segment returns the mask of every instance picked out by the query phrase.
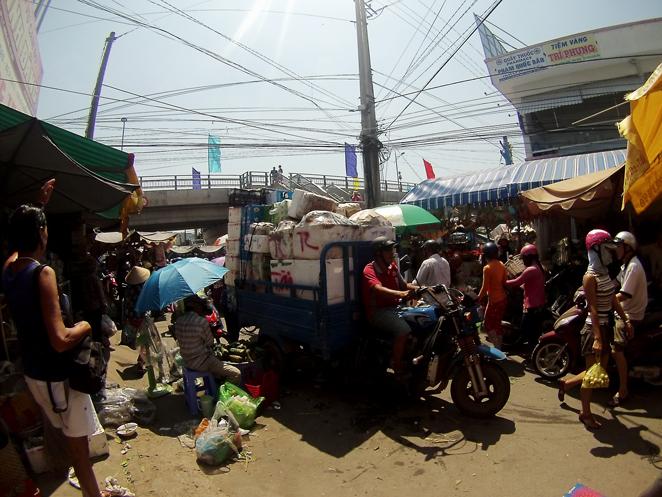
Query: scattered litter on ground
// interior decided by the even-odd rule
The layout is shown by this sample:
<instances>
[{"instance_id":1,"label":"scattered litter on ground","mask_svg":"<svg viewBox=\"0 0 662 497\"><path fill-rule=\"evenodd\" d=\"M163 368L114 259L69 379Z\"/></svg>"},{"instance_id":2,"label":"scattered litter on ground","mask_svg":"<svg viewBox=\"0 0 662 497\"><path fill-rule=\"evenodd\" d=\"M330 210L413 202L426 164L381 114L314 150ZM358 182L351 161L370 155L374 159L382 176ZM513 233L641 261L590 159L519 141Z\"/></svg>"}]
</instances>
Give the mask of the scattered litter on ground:
<instances>
[{"instance_id":1,"label":"scattered litter on ground","mask_svg":"<svg viewBox=\"0 0 662 497\"><path fill-rule=\"evenodd\" d=\"M114 477L107 477L105 480L105 490L110 493L111 496L116 497L135 497L135 494L128 489L124 487L120 486L118 480Z\"/></svg>"}]
</instances>

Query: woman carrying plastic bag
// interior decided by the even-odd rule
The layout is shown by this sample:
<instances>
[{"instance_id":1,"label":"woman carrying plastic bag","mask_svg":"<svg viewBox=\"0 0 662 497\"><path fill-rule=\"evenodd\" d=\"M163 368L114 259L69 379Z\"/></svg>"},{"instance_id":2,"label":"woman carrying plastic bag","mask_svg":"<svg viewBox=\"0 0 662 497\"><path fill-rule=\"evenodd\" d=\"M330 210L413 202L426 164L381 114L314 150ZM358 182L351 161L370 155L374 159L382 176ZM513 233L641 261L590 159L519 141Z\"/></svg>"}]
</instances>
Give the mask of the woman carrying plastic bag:
<instances>
[{"instance_id":1,"label":"woman carrying plastic bag","mask_svg":"<svg viewBox=\"0 0 662 497\"><path fill-rule=\"evenodd\" d=\"M609 383L605 370L610 354L610 347L613 342L613 311L617 312L625 323L626 328L632 328L616 296L615 287L607 267L616 262L616 242L609 233L603 230L596 229L589 232L586 237L586 245L589 261L588 269L583 278L583 287L589 311L585 325L581 332L581 350L586 362L586 370L567 380L559 380L558 399L563 403L565 392L581 383L581 397L582 407L578 419L589 429L594 430L601 427L601 423L592 415L590 403L593 389L607 387Z\"/></svg>"}]
</instances>

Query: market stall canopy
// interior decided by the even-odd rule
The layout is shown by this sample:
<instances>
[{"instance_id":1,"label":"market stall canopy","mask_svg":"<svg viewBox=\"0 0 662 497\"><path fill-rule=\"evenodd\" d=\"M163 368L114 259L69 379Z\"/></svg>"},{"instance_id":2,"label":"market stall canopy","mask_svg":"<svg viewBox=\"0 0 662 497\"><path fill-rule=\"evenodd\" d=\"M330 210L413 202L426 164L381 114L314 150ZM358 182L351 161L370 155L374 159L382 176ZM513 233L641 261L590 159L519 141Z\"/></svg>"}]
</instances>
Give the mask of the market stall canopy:
<instances>
[{"instance_id":1,"label":"market stall canopy","mask_svg":"<svg viewBox=\"0 0 662 497\"><path fill-rule=\"evenodd\" d=\"M164 243L169 241L177 236L177 234L172 232L139 232L138 233L140 237L144 240L148 242L155 243Z\"/></svg>"},{"instance_id":2,"label":"market stall canopy","mask_svg":"<svg viewBox=\"0 0 662 497\"><path fill-rule=\"evenodd\" d=\"M88 212L99 213L119 205L138 185L124 184L106 179L92 172L77 162L61 150L51 139L42 124L36 120L31 120L0 132L0 196L4 204L11 207L27 202L35 201L38 197L38 192L45 181L54 178L57 182L46 211L59 214L79 212Z\"/></svg>"},{"instance_id":3,"label":"market stall canopy","mask_svg":"<svg viewBox=\"0 0 662 497\"><path fill-rule=\"evenodd\" d=\"M386 218L396 228L396 232L401 235L407 232L416 231L436 230L440 228L440 220L429 212L422 208L414 205L402 204L391 205L383 206L372 209L372 211Z\"/></svg>"},{"instance_id":4,"label":"market stall canopy","mask_svg":"<svg viewBox=\"0 0 662 497\"><path fill-rule=\"evenodd\" d=\"M124 235L120 232L101 232L96 234L95 239L96 242L107 244L120 244L124 239Z\"/></svg>"},{"instance_id":5,"label":"market stall canopy","mask_svg":"<svg viewBox=\"0 0 662 497\"><path fill-rule=\"evenodd\" d=\"M528 190L520 194L521 198L531 214L535 216L548 212L564 212L578 218L590 218L606 210L613 201L621 188L623 171L625 166L621 166L577 177Z\"/></svg>"},{"instance_id":6,"label":"market stall canopy","mask_svg":"<svg viewBox=\"0 0 662 497\"><path fill-rule=\"evenodd\" d=\"M223 246L209 245L202 245L197 247L198 250L205 255L212 254L219 251L224 248Z\"/></svg>"},{"instance_id":7,"label":"market stall canopy","mask_svg":"<svg viewBox=\"0 0 662 497\"><path fill-rule=\"evenodd\" d=\"M170 247L170 251L171 251L177 254L182 255L190 253L197 247L193 246L175 246L177 245Z\"/></svg>"},{"instance_id":8,"label":"market stall canopy","mask_svg":"<svg viewBox=\"0 0 662 497\"><path fill-rule=\"evenodd\" d=\"M2 202L8 204L35 199L37 191L45 179L56 178L57 182L54 196L48 206L50 212L69 212L82 210L96 213L108 218L118 218L123 201L134 191L139 191L132 164L132 155L75 134L0 104L0 166ZM70 186L74 187L76 195L70 190Z\"/></svg>"},{"instance_id":9,"label":"market stall canopy","mask_svg":"<svg viewBox=\"0 0 662 497\"><path fill-rule=\"evenodd\" d=\"M651 75L644 85L626 96L626 100L630 101L630 115L618 124L619 131L628 140L623 205L623 209L629 200L638 214L648 210L662 195L662 65L661 63Z\"/></svg>"},{"instance_id":10,"label":"market stall canopy","mask_svg":"<svg viewBox=\"0 0 662 497\"><path fill-rule=\"evenodd\" d=\"M416 186L403 198L402 203L415 204L428 210L432 210L461 205L495 203L514 198L523 191L563 180L613 168L625 162L625 150L608 151L535 160L451 178L441 178L425 181Z\"/></svg>"}]
</instances>

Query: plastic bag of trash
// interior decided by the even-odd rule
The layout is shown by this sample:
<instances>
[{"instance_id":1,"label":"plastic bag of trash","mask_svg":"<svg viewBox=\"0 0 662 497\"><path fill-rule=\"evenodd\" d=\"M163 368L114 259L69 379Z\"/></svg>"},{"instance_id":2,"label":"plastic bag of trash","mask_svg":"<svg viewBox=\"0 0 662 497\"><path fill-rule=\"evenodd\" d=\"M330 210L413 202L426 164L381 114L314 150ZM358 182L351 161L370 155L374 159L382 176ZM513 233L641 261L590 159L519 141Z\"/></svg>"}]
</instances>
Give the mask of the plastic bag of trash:
<instances>
[{"instance_id":1,"label":"plastic bag of trash","mask_svg":"<svg viewBox=\"0 0 662 497\"><path fill-rule=\"evenodd\" d=\"M210 424L197 438L195 442L196 453L198 461L209 465L217 465L221 464L232 455L240 453L234 442L235 434L231 433L227 427L221 427Z\"/></svg>"},{"instance_id":2,"label":"plastic bag of trash","mask_svg":"<svg viewBox=\"0 0 662 497\"><path fill-rule=\"evenodd\" d=\"M130 397L118 387L107 387L100 391L98 395L94 397L94 401L100 423L105 427L107 426L116 427L122 424L132 421L132 403Z\"/></svg>"},{"instance_id":3,"label":"plastic bag of trash","mask_svg":"<svg viewBox=\"0 0 662 497\"><path fill-rule=\"evenodd\" d=\"M607 388L609 385L609 377L606 371L598 361L592 366L590 367L586 373L582 382L582 388L590 389Z\"/></svg>"},{"instance_id":4,"label":"plastic bag of trash","mask_svg":"<svg viewBox=\"0 0 662 497\"><path fill-rule=\"evenodd\" d=\"M219 402L225 410L232 414L241 428L246 429L250 428L254 424L257 414L257 409L264 398L262 397L254 398L246 392L232 383L226 382L219 388Z\"/></svg>"}]
</instances>

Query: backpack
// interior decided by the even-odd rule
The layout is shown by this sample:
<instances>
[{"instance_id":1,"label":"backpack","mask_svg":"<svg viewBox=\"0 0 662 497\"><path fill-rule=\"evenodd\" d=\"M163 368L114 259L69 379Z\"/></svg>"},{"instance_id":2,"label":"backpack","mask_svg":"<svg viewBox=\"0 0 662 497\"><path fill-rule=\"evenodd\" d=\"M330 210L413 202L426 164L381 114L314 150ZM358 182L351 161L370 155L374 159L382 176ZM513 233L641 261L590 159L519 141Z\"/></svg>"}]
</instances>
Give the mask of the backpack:
<instances>
[{"instance_id":1,"label":"backpack","mask_svg":"<svg viewBox=\"0 0 662 497\"><path fill-rule=\"evenodd\" d=\"M67 353L71 356L71 364L69 372L69 388L86 394L96 394L104 387L105 383L107 365L109 360L110 352L102 343L93 340L91 336L87 335ZM65 304L68 300L67 295L60 293L60 300L65 326L70 326L70 307ZM34 280L37 285L39 274L46 265L41 265L34 269ZM40 297L38 285L36 293L38 300ZM69 316L64 316L66 312Z\"/></svg>"}]
</instances>

